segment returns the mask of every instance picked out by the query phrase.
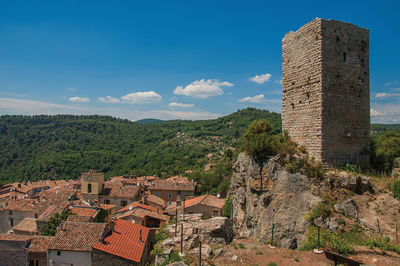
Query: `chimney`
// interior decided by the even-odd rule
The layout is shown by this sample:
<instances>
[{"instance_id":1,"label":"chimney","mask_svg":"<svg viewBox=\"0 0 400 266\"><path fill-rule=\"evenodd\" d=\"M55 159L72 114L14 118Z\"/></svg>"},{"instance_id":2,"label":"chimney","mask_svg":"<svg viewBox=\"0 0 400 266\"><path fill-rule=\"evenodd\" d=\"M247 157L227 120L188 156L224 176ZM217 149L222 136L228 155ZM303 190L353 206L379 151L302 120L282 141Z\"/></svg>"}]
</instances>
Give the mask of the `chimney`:
<instances>
[{"instance_id":1,"label":"chimney","mask_svg":"<svg viewBox=\"0 0 400 266\"><path fill-rule=\"evenodd\" d=\"M19 182L18 184L18 188L21 188L21 184Z\"/></svg>"},{"instance_id":2,"label":"chimney","mask_svg":"<svg viewBox=\"0 0 400 266\"><path fill-rule=\"evenodd\" d=\"M112 233L115 232L115 223L113 220L110 224L110 229Z\"/></svg>"},{"instance_id":3,"label":"chimney","mask_svg":"<svg viewBox=\"0 0 400 266\"><path fill-rule=\"evenodd\" d=\"M140 243L144 243L143 239L142 238L142 229L140 229L139 232L139 239Z\"/></svg>"}]
</instances>

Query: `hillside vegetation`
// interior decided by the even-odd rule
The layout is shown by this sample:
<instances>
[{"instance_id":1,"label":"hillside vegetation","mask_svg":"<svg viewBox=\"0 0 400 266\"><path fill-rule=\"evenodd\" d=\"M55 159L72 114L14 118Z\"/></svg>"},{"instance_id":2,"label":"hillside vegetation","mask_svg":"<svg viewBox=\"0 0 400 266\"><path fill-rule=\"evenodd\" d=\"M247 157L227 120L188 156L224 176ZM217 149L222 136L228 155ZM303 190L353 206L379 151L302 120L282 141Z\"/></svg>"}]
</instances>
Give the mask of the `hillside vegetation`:
<instances>
[{"instance_id":1,"label":"hillside vegetation","mask_svg":"<svg viewBox=\"0 0 400 266\"><path fill-rule=\"evenodd\" d=\"M78 178L81 172L94 169L104 172L108 176L127 174L163 176L182 173L186 170L200 170L211 161L205 156L210 153L214 155L212 160L218 159L224 151L226 155L232 156L231 152L226 153L228 147L241 147L240 139L251 122L258 119L267 119L274 128L274 133L279 133L281 128L281 118L279 114L254 108L247 108L217 119L194 121L164 121L153 119L147 119L136 122L105 116L92 115L88 116L61 115L51 116L15 116L5 115L0 117L0 182L5 183L16 181L61 178ZM371 132L376 136L384 135L388 130L400 132L400 125L371 125Z\"/></svg>"},{"instance_id":2,"label":"hillside vegetation","mask_svg":"<svg viewBox=\"0 0 400 266\"><path fill-rule=\"evenodd\" d=\"M96 169L103 172L108 176L119 175L131 173L138 175L158 175L177 174L189 169L199 169L207 163L206 155L210 153L218 154L230 146L236 146L238 138L244 133L250 123L255 119L267 119L277 129L281 129L281 119L279 114L252 108L248 108L214 120L192 121L170 121L148 120L135 122L104 116L78 116L68 115L46 116L12 116L6 115L0 117L0 182L4 183L16 181L58 178L77 178L81 172L91 169Z\"/></svg>"}]
</instances>

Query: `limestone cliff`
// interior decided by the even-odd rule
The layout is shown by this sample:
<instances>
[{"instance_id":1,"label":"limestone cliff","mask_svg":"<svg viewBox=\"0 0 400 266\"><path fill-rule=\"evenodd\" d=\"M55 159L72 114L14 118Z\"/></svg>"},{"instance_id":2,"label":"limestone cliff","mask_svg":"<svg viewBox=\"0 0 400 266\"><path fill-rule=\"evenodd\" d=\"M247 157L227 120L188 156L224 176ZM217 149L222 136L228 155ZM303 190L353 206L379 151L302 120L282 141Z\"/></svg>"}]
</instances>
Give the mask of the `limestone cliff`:
<instances>
[{"instance_id":1,"label":"limestone cliff","mask_svg":"<svg viewBox=\"0 0 400 266\"><path fill-rule=\"evenodd\" d=\"M233 198L233 227L234 233L238 235L260 239L260 241L270 240L271 235L272 224L275 224L274 231L274 243L280 246L288 248L295 249L300 246L305 239L305 233L309 224L306 220L306 214L322 199L312 193L313 190L317 191L309 177L301 174L292 174L284 170L277 162L277 157L273 157L264 162L262 167L254 160L245 154L240 153L234 167L234 173L231 182L231 194Z\"/></svg>"}]
</instances>

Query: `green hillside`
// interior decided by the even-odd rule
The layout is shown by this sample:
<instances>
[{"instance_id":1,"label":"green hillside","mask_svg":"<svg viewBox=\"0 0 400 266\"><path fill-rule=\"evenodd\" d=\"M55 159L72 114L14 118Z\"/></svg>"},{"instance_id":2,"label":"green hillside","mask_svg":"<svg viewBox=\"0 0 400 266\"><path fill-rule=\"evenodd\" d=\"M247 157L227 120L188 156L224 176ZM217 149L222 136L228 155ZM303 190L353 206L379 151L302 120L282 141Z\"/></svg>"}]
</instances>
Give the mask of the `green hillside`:
<instances>
[{"instance_id":1,"label":"green hillside","mask_svg":"<svg viewBox=\"0 0 400 266\"><path fill-rule=\"evenodd\" d=\"M190 121L163 121L147 120L139 122L135 122L104 116L78 116L68 115L46 116L10 116L6 115L0 117L0 182L5 183L14 181L31 180L50 178L77 178L81 172L91 169L102 171L108 176L132 173L136 174L161 175L181 173L186 170L203 167L206 162L206 154L211 153L217 154L228 147L237 145L237 140L244 132L251 121L262 118L268 119L279 132L281 127L281 119L279 114L252 108L248 108L214 120Z\"/></svg>"}]
</instances>

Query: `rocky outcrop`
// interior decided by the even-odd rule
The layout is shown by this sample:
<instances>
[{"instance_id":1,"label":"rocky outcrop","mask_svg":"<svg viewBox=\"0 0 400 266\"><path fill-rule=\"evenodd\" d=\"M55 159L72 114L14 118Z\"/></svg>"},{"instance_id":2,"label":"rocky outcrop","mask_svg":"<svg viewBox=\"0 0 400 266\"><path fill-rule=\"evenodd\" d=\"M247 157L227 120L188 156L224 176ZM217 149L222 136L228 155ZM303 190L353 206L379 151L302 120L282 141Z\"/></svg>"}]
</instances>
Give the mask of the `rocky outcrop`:
<instances>
[{"instance_id":1,"label":"rocky outcrop","mask_svg":"<svg viewBox=\"0 0 400 266\"><path fill-rule=\"evenodd\" d=\"M325 174L325 179L331 184L331 189L338 188L344 188L354 192L358 194L362 194L366 192L375 193L369 178L367 176L359 175L351 173L344 171L330 171Z\"/></svg>"},{"instance_id":2,"label":"rocky outcrop","mask_svg":"<svg viewBox=\"0 0 400 266\"><path fill-rule=\"evenodd\" d=\"M348 199L346 200L340 204L335 204L334 207L335 211L343 214L348 217L355 219L359 218L358 217L357 206L355 202L351 199Z\"/></svg>"},{"instance_id":3,"label":"rocky outcrop","mask_svg":"<svg viewBox=\"0 0 400 266\"><path fill-rule=\"evenodd\" d=\"M305 218L308 213L321 199L311 192L318 188L314 186L312 180L306 176L301 174L292 174L282 169L277 162L277 157L270 158L261 166L254 160L243 153L240 153L234 167L234 174L231 181L231 194L233 198L233 229L236 234L240 236L251 237L264 241L271 238L272 225L274 224L274 242L280 246L293 249L299 247L305 239L305 233L309 224Z\"/></svg>"}]
</instances>

